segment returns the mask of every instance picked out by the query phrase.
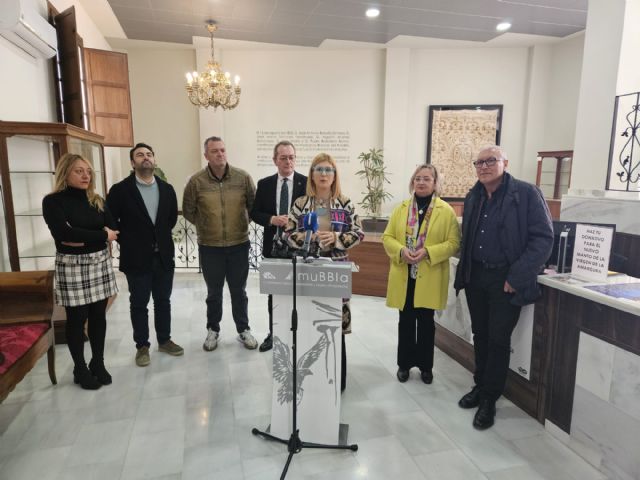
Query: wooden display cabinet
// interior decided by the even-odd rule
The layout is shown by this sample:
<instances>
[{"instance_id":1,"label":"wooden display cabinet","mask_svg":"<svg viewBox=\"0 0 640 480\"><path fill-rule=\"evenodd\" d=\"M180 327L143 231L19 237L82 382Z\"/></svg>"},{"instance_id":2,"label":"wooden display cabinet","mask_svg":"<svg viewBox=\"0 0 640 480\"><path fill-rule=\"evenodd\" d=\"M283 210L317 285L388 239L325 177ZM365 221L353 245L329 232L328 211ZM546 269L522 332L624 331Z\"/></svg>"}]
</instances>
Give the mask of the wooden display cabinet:
<instances>
[{"instance_id":1,"label":"wooden display cabinet","mask_svg":"<svg viewBox=\"0 0 640 480\"><path fill-rule=\"evenodd\" d=\"M58 123L14 122L0 121L0 182L4 211L5 235L10 271L30 270L44 270L53 268L53 260L55 256L55 246L42 215L41 203L44 196L53 190L55 168L58 160L65 152L80 154L91 163L96 176L96 191L104 197L106 190L105 166L103 140L102 136L68 124Z\"/></svg>"}]
</instances>

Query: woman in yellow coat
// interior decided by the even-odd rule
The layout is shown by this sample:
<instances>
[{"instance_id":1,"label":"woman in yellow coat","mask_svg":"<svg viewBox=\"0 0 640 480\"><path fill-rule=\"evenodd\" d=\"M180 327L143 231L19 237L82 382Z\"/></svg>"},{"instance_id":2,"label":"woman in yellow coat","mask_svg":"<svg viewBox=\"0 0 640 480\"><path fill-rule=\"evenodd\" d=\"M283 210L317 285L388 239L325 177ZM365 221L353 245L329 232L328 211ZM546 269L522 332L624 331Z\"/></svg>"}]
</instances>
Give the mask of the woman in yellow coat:
<instances>
[{"instance_id":1,"label":"woman in yellow coat","mask_svg":"<svg viewBox=\"0 0 640 480\"><path fill-rule=\"evenodd\" d=\"M432 369L433 365L435 328L433 311L444 309L447 301L449 277L449 258L458 252L460 240L460 230L455 213L451 206L438 197L440 185L437 169L432 164L425 164L417 167L412 176L409 187L412 197L395 208L383 235L384 248L390 259L390 266L386 302L387 306L399 309L397 362L398 366L397 377L400 382L407 382L411 368L416 366L420 369L422 382L429 384L433 381Z\"/></svg>"}]
</instances>

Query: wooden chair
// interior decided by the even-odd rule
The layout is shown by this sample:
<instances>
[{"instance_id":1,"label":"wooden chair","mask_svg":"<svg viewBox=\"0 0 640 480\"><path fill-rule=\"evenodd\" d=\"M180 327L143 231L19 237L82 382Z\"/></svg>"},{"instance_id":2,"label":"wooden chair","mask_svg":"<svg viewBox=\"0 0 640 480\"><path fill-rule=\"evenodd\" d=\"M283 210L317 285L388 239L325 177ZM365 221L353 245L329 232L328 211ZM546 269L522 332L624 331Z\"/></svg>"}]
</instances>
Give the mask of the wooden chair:
<instances>
[{"instance_id":1,"label":"wooden chair","mask_svg":"<svg viewBox=\"0 0 640 480\"><path fill-rule=\"evenodd\" d=\"M7 348L6 342L13 340L20 344L20 348L3 351L5 359L0 368L0 402L2 402L15 387L36 364L40 357L47 353L49 374L52 384L57 384L55 369L54 331L52 322L53 300L53 271L31 271L29 272L0 272L0 351ZM16 350L20 352L18 357L14 356Z\"/></svg>"}]
</instances>

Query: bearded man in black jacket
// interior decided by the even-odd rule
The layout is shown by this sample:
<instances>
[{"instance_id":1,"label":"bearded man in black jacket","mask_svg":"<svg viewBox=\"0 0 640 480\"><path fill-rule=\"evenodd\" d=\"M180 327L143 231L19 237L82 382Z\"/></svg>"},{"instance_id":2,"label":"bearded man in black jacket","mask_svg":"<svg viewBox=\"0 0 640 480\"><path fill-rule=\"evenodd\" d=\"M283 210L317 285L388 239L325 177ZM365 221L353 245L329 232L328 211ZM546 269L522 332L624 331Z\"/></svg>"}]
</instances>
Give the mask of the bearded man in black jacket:
<instances>
[{"instance_id":1,"label":"bearded man in black jacket","mask_svg":"<svg viewBox=\"0 0 640 480\"><path fill-rule=\"evenodd\" d=\"M134 339L137 350L135 360L137 365L142 367L150 364L148 313L147 305L152 295L154 303L154 321L159 351L174 356L182 355L185 350L171 340L171 296L174 272L174 248L172 230L177 221L177 197L173 187L154 174L156 161L152 146L139 142L130 151L130 158L133 171L128 177L112 186L107 197L107 203L116 221L121 234L118 239L120 250L119 269L126 275L130 294L130 310Z\"/></svg>"}]
</instances>

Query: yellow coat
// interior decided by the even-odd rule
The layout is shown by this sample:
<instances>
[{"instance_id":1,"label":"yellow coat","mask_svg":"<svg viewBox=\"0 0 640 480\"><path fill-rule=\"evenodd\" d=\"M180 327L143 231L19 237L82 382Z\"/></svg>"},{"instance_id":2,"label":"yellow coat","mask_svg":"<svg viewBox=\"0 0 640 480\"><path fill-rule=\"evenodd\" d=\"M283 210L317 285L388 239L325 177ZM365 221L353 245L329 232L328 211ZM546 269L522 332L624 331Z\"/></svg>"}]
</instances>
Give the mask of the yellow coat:
<instances>
[{"instance_id":1,"label":"yellow coat","mask_svg":"<svg viewBox=\"0 0 640 480\"><path fill-rule=\"evenodd\" d=\"M440 310L444 309L447 301L449 278L449 258L458 252L460 241L460 228L454 211L451 206L441 199L436 197L434 208L430 220L425 242L425 247L428 253L427 257L419 263L414 299L414 307L419 307ZM385 250L390 259L390 269L387 288L386 305L393 308L404 309L407 289L408 265L401 260L400 252L402 248L406 246L406 228L408 212L412 199L404 201L394 209L383 235L383 242ZM421 233L425 227L426 219L421 226Z\"/></svg>"}]
</instances>

